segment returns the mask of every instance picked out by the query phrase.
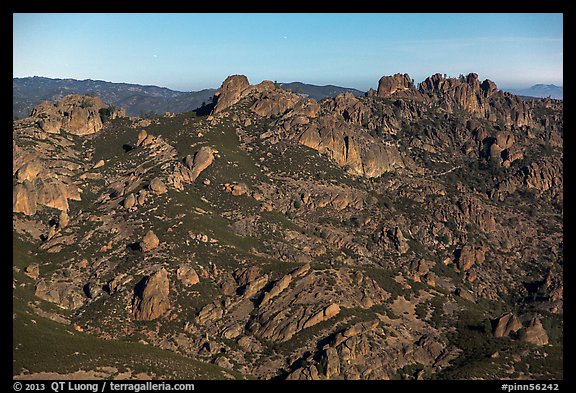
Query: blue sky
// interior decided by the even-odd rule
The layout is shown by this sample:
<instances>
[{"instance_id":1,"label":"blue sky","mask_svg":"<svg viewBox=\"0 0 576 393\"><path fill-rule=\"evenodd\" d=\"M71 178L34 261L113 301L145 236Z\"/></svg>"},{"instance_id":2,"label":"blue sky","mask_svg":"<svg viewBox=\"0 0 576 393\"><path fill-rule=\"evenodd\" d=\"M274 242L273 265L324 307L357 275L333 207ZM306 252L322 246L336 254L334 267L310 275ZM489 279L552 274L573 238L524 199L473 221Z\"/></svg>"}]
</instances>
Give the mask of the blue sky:
<instances>
[{"instance_id":1,"label":"blue sky","mask_svg":"<svg viewBox=\"0 0 576 393\"><path fill-rule=\"evenodd\" d=\"M13 77L42 76L57 78L91 79L163 86L182 91L216 87L230 74L246 74L252 84L267 79L282 82L299 81L316 84L332 84L365 90L376 85L380 77L398 72L407 73L418 82L437 71L453 76L476 71L481 79L491 79L501 87L526 87L536 83L563 84L563 14L13 14Z\"/></svg>"}]
</instances>

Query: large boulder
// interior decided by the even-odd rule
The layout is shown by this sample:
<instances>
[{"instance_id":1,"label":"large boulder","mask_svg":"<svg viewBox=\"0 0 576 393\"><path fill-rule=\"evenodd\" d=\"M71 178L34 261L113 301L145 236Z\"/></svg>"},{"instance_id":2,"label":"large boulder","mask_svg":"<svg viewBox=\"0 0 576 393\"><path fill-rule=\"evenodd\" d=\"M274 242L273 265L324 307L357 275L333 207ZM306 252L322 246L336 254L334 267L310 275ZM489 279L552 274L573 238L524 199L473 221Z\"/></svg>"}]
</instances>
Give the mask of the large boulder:
<instances>
[{"instance_id":1,"label":"large boulder","mask_svg":"<svg viewBox=\"0 0 576 393\"><path fill-rule=\"evenodd\" d=\"M458 269L465 271L470 269L474 265L480 265L484 262L485 258L485 251L484 247L475 247L466 243L457 253L457 257L456 261Z\"/></svg>"},{"instance_id":2,"label":"large boulder","mask_svg":"<svg viewBox=\"0 0 576 393\"><path fill-rule=\"evenodd\" d=\"M529 325L526 329L525 334L523 338L523 342L524 341L531 344L540 346L547 345L549 341L549 337L540 320L538 317L534 317L531 321Z\"/></svg>"},{"instance_id":3,"label":"large boulder","mask_svg":"<svg viewBox=\"0 0 576 393\"><path fill-rule=\"evenodd\" d=\"M187 156L186 161L186 166L191 170L190 179L191 182L194 182L200 174L202 172L211 165L214 159L214 150L210 147L204 146L196 152L191 160L188 158L191 156Z\"/></svg>"},{"instance_id":4,"label":"large boulder","mask_svg":"<svg viewBox=\"0 0 576 393\"><path fill-rule=\"evenodd\" d=\"M134 295L132 307L133 316L135 320L139 320L148 321L156 319L170 309L170 301L169 297L170 287L170 283L168 277L168 272L163 268L148 277L146 277L138 283L134 291Z\"/></svg>"},{"instance_id":5,"label":"large boulder","mask_svg":"<svg viewBox=\"0 0 576 393\"><path fill-rule=\"evenodd\" d=\"M209 167L214 162L214 150L210 147L204 146L192 155L187 155L184 160L176 165L173 172L169 177L169 181L178 191L183 189L182 183L191 183L195 181L201 173Z\"/></svg>"},{"instance_id":6,"label":"large boulder","mask_svg":"<svg viewBox=\"0 0 576 393\"><path fill-rule=\"evenodd\" d=\"M507 337L512 333L516 332L522 328L523 326L520 320L512 313L506 313L497 319L496 325L493 332L494 337Z\"/></svg>"},{"instance_id":7,"label":"large boulder","mask_svg":"<svg viewBox=\"0 0 576 393\"><path fill-rule=\"evenodd\" d=\"M160 242L158 238L155 233L151 230L149 230L146 234L143 239L140 243L140 249L144 252L148 252L154 249L158 246Z\"/></svg>"},{"instance_id":8,"label":"large boulder","mask_svg":"<svg viewBox=\"0 0 576 393\"><path fill-rule=\"evenodd\" d=\"M199 281L199 277L193 267L187 264L183 264L178 268L177 273L177 278L181 281L183 285L188 286L196 285Z\"/></svg>"},{"instance_id":9,"label":"large boulder","mask_svg":"<svg viewBox=\"0 0 576 393\"><path fill-rule=\"evenodd\" d=\"M157 178L152 179L149 185L150 190L159 195L167 192L167 188L163 181L160 178L156 177Z\"/></svg>"}]
</instances>

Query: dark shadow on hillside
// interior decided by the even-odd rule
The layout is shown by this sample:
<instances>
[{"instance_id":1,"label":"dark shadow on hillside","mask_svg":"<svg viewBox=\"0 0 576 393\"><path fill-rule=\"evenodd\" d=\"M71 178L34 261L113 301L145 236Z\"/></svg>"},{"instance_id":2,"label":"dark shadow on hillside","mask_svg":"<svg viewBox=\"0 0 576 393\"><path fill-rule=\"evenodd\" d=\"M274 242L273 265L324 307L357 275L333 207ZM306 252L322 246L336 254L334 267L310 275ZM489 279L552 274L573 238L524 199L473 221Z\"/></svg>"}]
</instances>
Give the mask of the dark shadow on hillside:
<instances>
[{"instance_id":1,"label":"dark shadow on hillside","mask_svg":"<svg viewBox=\"0 0 576 393\"><path fill-rule=\"evenodd\" d=\"M134 306L134 302L135 302L137 298L142 300L143 296L143 293L147 283L148 283L150 277L148 276L144 276L136 285L134 289L134 292L132 302L132 306Z\"/></svg>"},{"instance_id":2,"label":"dark shadow on hillside","mask_svg":"<svg viewBox=\"0 0 576 393\"><path fill-rule=\"evenodd\" d=\"M90 287L90 283L88 283L83 286L83 291L86 297L91 299L92 297L91 289Z\"/></svg>"},{"instance_id":3,"label":"dark shadow on hillside","mask_svg":"<svg viewBox=\"0 0 576 393\"><path fill-rule=\"evenodd\" d=\"M198 117L205 116L209 115L211 113L215 106L215 103L208 103L210 104L206 104L198 108L193 111Z\"/></svg>"},{"instance_id":4,"label":"dark shadow on hillside","mask_svg":"<svg viewBox=\"0 0 576 393\"><path fill-rule=\"evenodd\" d=\"M141 249L140 242L133 242L135 243L131 243L127 244L126 248L131 251L141 251Z\"/></svg>"}]
</instances>

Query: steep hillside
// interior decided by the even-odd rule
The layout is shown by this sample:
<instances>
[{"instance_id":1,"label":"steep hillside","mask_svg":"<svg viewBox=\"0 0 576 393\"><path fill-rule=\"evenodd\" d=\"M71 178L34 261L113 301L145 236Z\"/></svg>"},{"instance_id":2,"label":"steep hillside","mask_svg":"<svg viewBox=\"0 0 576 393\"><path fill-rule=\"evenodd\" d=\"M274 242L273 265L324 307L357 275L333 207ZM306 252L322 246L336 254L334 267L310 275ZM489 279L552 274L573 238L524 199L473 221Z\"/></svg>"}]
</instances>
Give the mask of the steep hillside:
<instances>
[{"instance_id":1,"label":"steep hillside","mask_svg":"<svg viewBox=\"0 0 576 393\"><path fill-rule=\"evenodd\" d=\"M224 81L213 102L200 111L144 119L105 115L100 128L89 133L74 132L94 120L92 104L84 98L66 99L69 110L61 102L14 123L13 165L14 301L14 326L26 326L14 348L14 375L43 371L70 372L107 366L160 376L193 361L192 369L215 378L302 379L554 379L563 378L563 103L551 99L523 101L473 74L457 79L433 75L416 87L407 74L382 77L377 91L370 90L365 98L346 93L319 102L282 89L269 80L252 86L245 76L233 75ZM43 349L25 343L32 336L41 336L82 330L81 339L123 343L114 350L168 358L165 351L179 355L160 370L146 371L116 360L112 348L98 364L79 357L76 366L41 363ZM75 110L74 128L67 127Z\"/></svg>"},{"instance_id":2,"label":"steep hillside","mask_svg":"<svg viewBox=\"0 0 576 393\"><path fill-rule=\"evenodd\" d=\"M181 92L155 86L146 86L122 83L116 83L94 80L54 79L41 77L13 78L13 118L21 119L29 116L34 107L44 101L56 101L69 94L92 95L97 96L111 105L124 108L129 116L139 116L153 114L163 114L168 111L178 113L191 111L210 101L215 91L214 89L207 89L195 92Z\"/></svg>"}]
</instances>

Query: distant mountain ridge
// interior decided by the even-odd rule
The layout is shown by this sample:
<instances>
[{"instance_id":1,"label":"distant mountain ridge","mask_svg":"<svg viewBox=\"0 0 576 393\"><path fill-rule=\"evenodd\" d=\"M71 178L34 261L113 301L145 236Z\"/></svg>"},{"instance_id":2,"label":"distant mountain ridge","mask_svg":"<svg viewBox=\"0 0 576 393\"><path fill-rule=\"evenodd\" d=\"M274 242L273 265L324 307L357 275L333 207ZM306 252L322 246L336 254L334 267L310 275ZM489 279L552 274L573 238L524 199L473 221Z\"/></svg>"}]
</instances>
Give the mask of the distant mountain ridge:
<instances>
[{"instance_id":1,"label":"distant mountain ridge","mask_svg":"<svg viewBox=\"0 0 576 393\"><path fill-rule=\"evenodd\" d=\"M365 92L353 88L349 88L331 85L320 86L318 85L308 84L300 82L293 82L289 83L279 83L279 86L282 88L318 101L327 97L334 97L337 95L345 92L349 92L358 97L363 96Z\"/></svg>"},{"instance_id":2,"label":"distant mountain ridge","mask_svg":"<svg viewBox=\"0 0 576 393\"><path fill-rule=\"evenodd\" d=\"M110 82L98 80L55 79L43 77L28 77L24 78L13 78L13 118L23 118L29 116L33 107L44 101L56 101L69 94L95 95L101 98L106 103L119 107L125 108L127 115L138 116L151 113L162 114L166 112L173 112L178 113L191 111L210 101L216 89L206 89L194 92L181 92L162 87Z\"/></svg>"},{"instance_id":3,"label":"distant mountain ridge","mask_svg":"<svg viewBox=\"0 0 576 393\"><path fill-rule=\"evenodd\" d=\"M150 114L162 114L166 112L182 113L192 111L210 102L216 90L211 88L193 92L182 92L163 87L123 83L118 83L96 80L57 79L34 76L36 77L13 78L13 119L20 119L29 116L34 107L44 101L57 101L69 94L94 95L99 97L105 102L114 106L125 108L128 116L140 116ZM333 97L344 92L350 92L356 96L363 96L365 92L355 89L331 85L321 86L297 82L279 83L280 87L313 99L318 100L328 97Z\"/></svg>"},{"instance_id":4,"label":"distant mountain ridge","mask_svg":"<svg viewBox=\"0 0 576 393\"><path fill-rule=\"evenodd\" d=\"M528 88L520 89L504 89L516 95L529 97L544 98L563 99L563 87L552 84L536 84Z\"/></svg>"}]
</instances>

